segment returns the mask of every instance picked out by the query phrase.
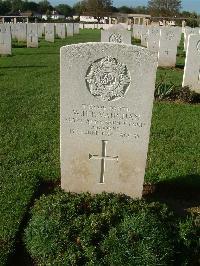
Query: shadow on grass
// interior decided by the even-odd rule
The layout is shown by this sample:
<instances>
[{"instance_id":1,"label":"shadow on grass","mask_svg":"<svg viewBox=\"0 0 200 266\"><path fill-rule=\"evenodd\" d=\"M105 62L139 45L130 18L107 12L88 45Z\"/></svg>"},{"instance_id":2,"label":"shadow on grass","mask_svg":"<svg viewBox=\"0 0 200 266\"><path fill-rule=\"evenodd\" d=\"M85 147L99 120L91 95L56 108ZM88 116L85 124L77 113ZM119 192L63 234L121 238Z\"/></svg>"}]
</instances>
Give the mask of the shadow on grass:
<instances>
[{"instance_id":1,"label":"shadow on grass","mask_svg":"<svg viewBox=\"0 0 200 266\"><path fill-rule=\"evenodd\" d=\"M193 208L197 208L199 213L200 209L200 175L194 175L196 174L192 175L178 177L172 180L162 181L156 184L144 184L143 196L146 200L153 201L155 200L166 204L173 209L176 214L183 216L187 215L189 209Z\"/></svg>"},{"instance_id":2,"label":"shadow on grass","mask_svg":"<svg viewBox=\"0 0 200 266\"><path fill-rule=\"evenodd\" d=\"M32 197L32 198L28 206L27 205L27 210L21 223L20 226L19 230L16 236L15 249L15 253L10 255L9 262L8 260L7 266L34 266L36 265L28 253L25 246L24 245L23 236L24 238L24 231L27 226L28 222L30 219L30 210L31 208L34 204L36 199L39 199L43 194L47 195L54 191L55 188L60 186L60 180L56 182L44 182L39 185L38 188Z\"/></svg>"},{"instance_id":3,"label":"shadow on grass","mask_svg":"<svg viewBox=\"0 0 200 266\"><path fill-rule=\"evenodd\" d=\"M14 56L20 56L18 55L22 56L21 55L27 56L32 55L56 55L54 54L59 55L59 51L57 52L49 52L43 53L45 52L38 52L37 50L37 53L15 53Z\"/></svg>"},{"instance_id":4,"label":"shadow on grass","mask_svg":"<svg viewBox=\"0 0 200 266\"><path fill-rule=\"evenodd\" d=\"M181 64L177 63L175 67L180 69L184 69L184 64L179 63Z\"/></svg>"},{"instance_id":5,"label":"shadow on grass","mask_svg":"<svg viewBox=\"0 0 200 266\"><path fill-rule=\"evenodd\" d=\"M49 66L43 66L41 65L37 66L39 65L32 66L26 65L28 66L8 66L0 67L0 69L14 69L18 68L16 69L21 68L44 68Z\"/></svg>"},{"instance_id":6,"label":"shadow on grass","mask_svg":"<svg viewBox=\"0 0 200 266\"><path fill-rule=\"evenodd\" d=\"M13 45L12 43L12 48L27 48L27 44L25 43L21 43L17 44L19 43L14 43Z\"/></svg>"}]
</instances>

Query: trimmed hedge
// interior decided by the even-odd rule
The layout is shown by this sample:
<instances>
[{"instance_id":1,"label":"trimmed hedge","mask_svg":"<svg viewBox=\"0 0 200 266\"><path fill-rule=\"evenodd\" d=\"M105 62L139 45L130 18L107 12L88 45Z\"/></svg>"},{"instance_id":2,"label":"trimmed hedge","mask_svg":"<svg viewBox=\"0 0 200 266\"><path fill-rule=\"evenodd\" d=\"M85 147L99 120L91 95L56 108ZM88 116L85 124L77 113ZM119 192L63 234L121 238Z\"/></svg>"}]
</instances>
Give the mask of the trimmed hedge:
<instances>
[{"instance_id":1,"label":"trimmed hedge","mask_svg":"<svg viewBox=\"0 0 200 266\"><path fill-rule=\"evenodd\" d=\"M183 240L191 237L187 225L187 236L184 235L184 221L181 225L181 234L179 234L179 222L175 216L169 211L165 205L158 203L147 203L142 200L134 200L124 195L109 194L105 193L93 196L89 194L74 194L58 191L50 196L42 196L35 204L31 212L32 216L25 232L25 242L27 249L34 261L40 265L144 265L173 265L178 254L180 260L185 261L184 254L185 250L190 251L191 245L186 246ZM197 229L193 228L193 237L197 235ZM192 247L197 249L197 241Z\"/></svg>"}]
</instances>

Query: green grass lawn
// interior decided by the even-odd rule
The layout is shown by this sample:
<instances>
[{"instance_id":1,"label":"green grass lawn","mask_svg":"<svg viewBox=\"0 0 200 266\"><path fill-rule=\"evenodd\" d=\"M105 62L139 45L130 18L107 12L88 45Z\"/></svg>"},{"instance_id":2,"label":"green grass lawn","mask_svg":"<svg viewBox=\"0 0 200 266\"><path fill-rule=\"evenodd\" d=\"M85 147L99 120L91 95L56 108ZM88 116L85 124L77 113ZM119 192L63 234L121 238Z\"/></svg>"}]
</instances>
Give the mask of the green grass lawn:
<instances>
[{"instance_id":1,"label":"green grass lawn","mask_svg":"<svg viewBox=\"0 0 200 266\"><path fill-rule=\"evenodd\" d=\"M17 233L22 229L21 225L25 215L39 188L45 182L56 181L60 180L59 159L59 50L61 46L74 43L94 41L100 41L100 30L82 30L79 35L62 40L56 38L55 43L48 43L43 40L39 41L39 49L23 47L25 45L14 43L13 56L0 58L0 89L1 93L0 102L1 109L0 116L1 139L0 146L0 165L1 169L0 190L0 266L5 262L9 254L15 250ZM183 179L183 183L187 178L195 186L200 185L200 144L199 140L200 118L200 109L198 105L180 104L161 102L154 104L152 125L146 175L146 181L156 183L164 180ZM180 47L177 61L178 67L174 69L158 69L157 82L162 79L162 75L166 75L168 80L179 86L182 80L184 61L184 55ZM197 178L188 178L192 176Z\"/></svg>"}]
</instances>

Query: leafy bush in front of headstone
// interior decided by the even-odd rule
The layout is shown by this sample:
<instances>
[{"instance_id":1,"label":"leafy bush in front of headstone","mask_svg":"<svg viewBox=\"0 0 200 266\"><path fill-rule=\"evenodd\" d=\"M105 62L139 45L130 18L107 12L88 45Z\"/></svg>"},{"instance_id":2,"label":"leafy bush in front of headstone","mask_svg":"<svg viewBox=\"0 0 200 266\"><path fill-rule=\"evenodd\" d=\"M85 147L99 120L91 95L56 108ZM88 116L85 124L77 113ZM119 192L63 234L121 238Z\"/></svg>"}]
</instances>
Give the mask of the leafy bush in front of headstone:
<instances>
[{"instance_id":1,"label":"leafy bush in front of headstone","mask_svg":"<svg viewBox=\"0 0 200 266\"><path fill-rule=\"evenodd\" d=\"M189 87L182 87L173 85L171 82L161 82L157 84L156 83L155 94L154 92L155 99L159 101L162 100L175 101L179 102L183 102L187 103L196 104L200 103L200 94L190 90Z\"/></svg>"},{"instance_id":2,"label":"leafy bush in front of headstone","mask_svg":"<svg viewBox=\"0 0 200 266\"><path fill-rule=\"evenodd\" d=\"M25 240L26 246L33 259L40 265L142 265L171 265L175 257L176 227L176 220L172 214L164 205L157 203L147 203L142 200L134 200L124 195L109 194L105 193L92 196L88 193L84 194L75 194L59 191L49 196L42 196L35 204L31 212L32 216L25 232Z\"/></svg>"},{"instance_id":3,"label":"leafy bush in front of headstone","mask_svg":"<svg viewBox=\"0 0 200 266\"><path fill-rule=\"evenodd\" d=\"M179 223L179 237L180 245L182 248L182 261L184 261L186 266L187 265L200 265L200 215L195 216L193 215L189 217Z\"/></svg>"},{"instance_id":4,"label":"leafy bush in front of headstone","mask_svg":"<svg viewBox=\"0 0 200 266\"><path fill-rule=\"evenodd\" d=\"M170 100L179 101L195 104L196 104L200 103L200 94L199 94L195 92L190 90L189 87L174 87L174 88L170 94L169 97Z\"/></svg>"},{"instance_id":5,"label":"leafy bush in front of headstone","mask_svg":"<svg viewBox=\"0 0 200 266\"><path fill-rule=\"evenodd\" d=\"M107 250L104 261L104 265L167 265L172 263L172 259L174 255L173 244L173 235L170 231L166 221L159 220L159 216L149 210L141 210L140 212L134 215L128 216L130 215L125 216L123 220L116 229L115 227L109 231L109 236L105 239L103 247Z\"/></svg>"}]
</instances>

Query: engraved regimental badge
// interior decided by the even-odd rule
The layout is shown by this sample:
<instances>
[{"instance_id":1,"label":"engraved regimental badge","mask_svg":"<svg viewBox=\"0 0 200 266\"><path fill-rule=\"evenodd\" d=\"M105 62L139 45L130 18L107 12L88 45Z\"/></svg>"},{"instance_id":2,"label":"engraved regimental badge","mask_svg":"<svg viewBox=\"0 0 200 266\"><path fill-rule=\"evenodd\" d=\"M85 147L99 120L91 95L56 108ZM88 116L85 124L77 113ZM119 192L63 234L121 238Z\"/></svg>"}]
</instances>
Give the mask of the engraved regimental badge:
<instances>
[{"instance_id":1,"label":"engraved regimental badge","mask_svg":"<svg viewBox=\"0 0 200 266\"><path fill-rule=\"evenodd\" d=\"M130 82L131 81L130 74L126 65L120 62L116 59L109 56L102 58L97 60L91 64L87 71L85 79L87 87L91 94L95 97L103 101L114 101L124 97L129 88Z\"/></svg>"},{"instance_id":2,"label":"engraved regimental badge","mask_svg":"<svg viewBox=\"0 0 200 266\"><path fill-rule=\"evenodd\" d=\"M122 39L121 35L117 33L114 33L110 36L109 41L109 42L120 43L122 43Z\"/></svg>"}]
</instances>

